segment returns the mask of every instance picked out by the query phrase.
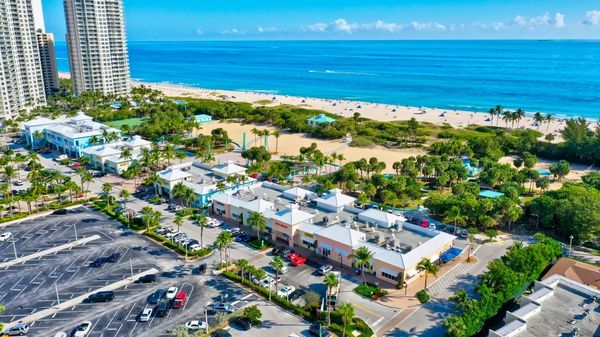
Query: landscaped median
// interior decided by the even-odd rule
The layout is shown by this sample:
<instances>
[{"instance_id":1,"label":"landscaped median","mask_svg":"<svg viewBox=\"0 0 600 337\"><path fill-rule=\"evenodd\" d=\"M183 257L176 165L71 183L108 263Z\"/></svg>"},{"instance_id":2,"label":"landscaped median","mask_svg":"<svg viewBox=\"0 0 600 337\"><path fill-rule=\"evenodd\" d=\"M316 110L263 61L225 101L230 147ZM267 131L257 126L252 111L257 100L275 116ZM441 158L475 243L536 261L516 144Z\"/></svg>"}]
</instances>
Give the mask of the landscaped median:
<instances>
[{"instance_id":1,"label":"landscaped median","mask_svg":"<svg viewBox=\"0 0 600 337\"><path fill-rule=\"evenodd\" d=\"M213 249L206 247L196 251L186 250L186 248L173 242L154 232L154 231L157 226L152 226L148 228L135 219L131 220L123 215L119 212L115 212L114 209L116 205L109 205L103 200L98 200L93 203L95 209L112 218L118 221L129 228L133 230L139 231L143 230L142 234L147 236L166 247L171 249L180 254L189 257L205 257L209 255L213 252Z\"/></svg>"},{"instance_id":2,"label":"landscaped median","mask_svg":"<svg viewBox=\"0 0 600 337\"><path fill-rule=\"evenodd\" d=\"M249 288L266 300L275 303L283 309L287 310L298 316L299 316L312 323L319 323L326 327L327 315L326 311L320 311L319 306L320 300L316 301L316 305L313 303L307 303L304 307L296 305L284 298L279 296L275 293L268 290L268 289L255 284L250 279L251 270L262 270L262 269L251 267L246 269L244 279L236 273L238 268L236 266L234 272L231 267L221 273L222 276L247 288ZM367 337L374 336L374 333L367 323L360 318L354 316L354 312L351 304L347 304L346 308L351 308L350 312L346 311L345 316L341 309L340 311L331 311L331 324L328 329L334 332L338 336L342 337L345 325L346 336L350 336ZM346 324L344 324L344 316L346 317Z\"/></svg>"}]
</instances>

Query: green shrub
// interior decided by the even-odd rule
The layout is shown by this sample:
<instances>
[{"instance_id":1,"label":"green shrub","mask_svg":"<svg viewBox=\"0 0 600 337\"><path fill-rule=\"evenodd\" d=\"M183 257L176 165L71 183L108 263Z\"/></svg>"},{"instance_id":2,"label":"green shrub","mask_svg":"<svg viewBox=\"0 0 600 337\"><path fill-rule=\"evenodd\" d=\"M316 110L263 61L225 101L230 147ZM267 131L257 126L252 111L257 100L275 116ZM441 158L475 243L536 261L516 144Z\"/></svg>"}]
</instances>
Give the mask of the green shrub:
<instances>
[{"instance_id":1,"label":"green shrub","mask_svg":"<svg viewBox=\"0 0 600 337\"><path fill-rule=\"evenodd\" d=\"M430 297L426 291L424 290L419 290L416 295L420 302L422 303L426 303L430 301Z\"/></svg>"},{"instance_id":2,"label":"green shrub","mask_svg":"<svg viewBox=\"0 0 600 337\"><path fill-rule=\"evenodd\" d=\"M359 136L355 136L357 137L354 137L349 145L352 147L356 147L371 148L375 146L375 143L369 139L365 137Z\"/></svg>"}]
</instances>

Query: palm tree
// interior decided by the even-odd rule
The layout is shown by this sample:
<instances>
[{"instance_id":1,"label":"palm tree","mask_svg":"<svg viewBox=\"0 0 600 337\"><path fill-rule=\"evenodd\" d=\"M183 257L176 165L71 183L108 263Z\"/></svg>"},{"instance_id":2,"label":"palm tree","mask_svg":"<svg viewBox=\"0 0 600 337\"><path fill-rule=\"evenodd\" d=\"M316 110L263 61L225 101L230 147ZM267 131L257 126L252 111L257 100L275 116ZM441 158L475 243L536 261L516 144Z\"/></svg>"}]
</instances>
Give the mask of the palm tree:
<instances>
[{"instance_id":1,"label":"palm tree","mask_svg":"<svg viewBox=\"0 0 600 337\"><path fill-rule=\"evenodd\" d=\"M123 203L123 209L127 209L127 203L129 196L130 198L130 193L126 190L124 189L120 191L119 196L121 199Z\"/></svg>"},{"instance_id":2,"label":"palm tree","mask_svg":"<svg viewBox=\"0 0 600 337\"><path fill-rule=\"evenodd\" d=\"M102 190L105 194L107 198L107 205L110 206L110 199L111 197L110 192L111 192L113 187L112 184L108 183L104 183L102 186Z\"/></svg>"},{"instance_id":3,"label":"palm tree","mask_svg":"<svg viewBox=\"0 0 600 337\"><path fill-rule=\"evenodd\" d=\"M281 135L281 131L278 129L276 129L272 131L271 134L272 135L275 137L276 141L276 146L275 153L278 153L278 142L279 138Z\"/></svg>"},{"instance_id":4,"label":"palm tree","mask_svg":"<svg viewBox=\"0 0 600 337\"><path fill-rule=\"evenodd\" d=\"M283 260L279 256L275 256L272 261L271 264L272 268L275 270L276 274L275 282L276 281L275 291L276 295L278 292L278 281L281 270L284 268L285 264Z\"/></svg>"},{"instance_id":5,"label":"palm tree","mask_svg":"<svg viewBox=\"0 0 600 337\"><path fill-rule=\"evenodd\" d=\"M330 316L330 304L329 306L330 299L331 289L336 289L339 285L339 280L338 276L334 273L330 272L326 274L324 278L324 282L327 287L326 292L326 298L328 318L328 325L332 324L331 323Z\"/></svg>"},{"instance_id":6,"label":"palm tree","mask_svg":"<svg viewBox=\"0 0 600 337\"><path fill-rule=\"evenodd\" d=\"M93 135L88 141L92 146L95 145L99 144L101 141L101 139L97 136L99 135Z\"/></svg>"},{"instance_id":7,"label":"palm tree","mask_svg":"<svg viewBox=\"0 0 600 337\"><path fill-rule=\"evenodd\" d=\"M338 310L337 310L341 317L343 322L343 333L342 337L346 337L346 329L348 322L352 322L353 317L354 319L355 313L354 306L350 303L344 303L339 305Z\"/></svg>"},{"instance_id":8,"label":"palm tree","mask_svg":"<svg viewBox=\"0 0 600 337\"><path fill-rule=\"evenodd\" d=\"M496 120L496 125L498 125L499 120L499 116L500 116L504 115L504 109L501 105L497 105L494 109L495 110Z\"/></svg>"},{"instance_id":9,"label":"palm tree","mask_svg":"<svg viewBox=\"0 0 600 337\"><path fill-rule=\"evenodd\" d=\"M550 123L554 120L553 116L552 115L548 113L547 115L546 113L545 120L547 124L547 130L549 130Z\"/></svg>"},{"instance_id":10,"label":"palm tree","mask_svg":"<svg viewBox=\"0 0 600 337\"><path fill-rule=\"evenodd\" d=\"M183 199L186 192L185 189L186 191L187 186L184 185L183 182L178 182L173 188L171 192L173 198L179 199L182 200L182 204L184 202Z\"/></svg>"},{"instance_id":11,"label":"palm tree","mask_svg":"<svg viewBox=\"0 0 600 337\"><path fill-rule=\"evenodd\" d=\"M265 219L260 213L256 212L252 212L248 217L247 222L248 226L252 229L256 230L257 236L258 241L260 242L260 233L266 230L266 223Z\"/></svg>"},{"instance_id":12,"label":"palm tree","mask_svg":"<svg viewBox=\"0 0 600 337\"><path fill-rule=\"evenodd\" d=\"M543 115L539 112L536 112L534 115L533 119L537 124L537 129L538 131L541 125L544 121L545 120Z\"/></svg>"},{"instance_id":13,"label":"palm tree","mask_svg":"<svg viewBox=\"0 0 600 337\"><path fill-rule=\"evenodd\" d=\"M9 185L10 186L12 186L12 179L16 176L16 172L14 167L12 165L8 165L4 167L4 171L3 174Z\"/></svg>"},{"instance_id":14,"label":"palm tree","mask_svg":"<svg viewBox=\"0 0 600 337\"><path fill-rule=\"evenodd\" d=\"M468 293L463 289L458 289L453 296L449 297L450 301L455 303L455 306L453 307L452 312L457 312L457 311L465 309L467 307L470 300Z\"/></svg>"},{"instance_id":15,"label":"palm tree","mask_svg":"<svg viewBox=\"0 0 600 337\"><path fill-rule=\"evenodd\" d=\"M217 237L215 241L215 245L219 248L221 256L221 260L223 263L222 252L225 251L226 258L230 261L230 254L228 254L228 249L232 242L233 244L233 236L231 232L229 231L222 231ZM227 266L225 269L226 269L227 272Z\"/></svg>"},{"instance_id":16,"label":"palm tree","mask_svg":"<svg viewBox=\"0 0 600 337\"><path fill-rule=\"evenodd\" d=\"M184 218L178 215L177 215L174 220L174 222L177 226L177 231L180 232L180 229L184 222Z\"/></svg>"},{"instance_id":17,"label":"palm tree","mask_svg":"<svg viewBox=\"0 0 600 337\"><path fill-rule=\"evenodd\" d=\"M258 138L257 140L258 137L261 133L261 131L256 128L253 128L251 131L251 132L254 136L255 140L254 138L254 145L252 146L257 146L257 142Z\"/></svg>"},{"instance_id":18,"label":"palm tree","mask_svg":"<svg viewBox=\"0 0 600 337\"><path fill-rule=\"evenodd\" d=\"M142 211L143 215L142 219L143 221L146 225L146 229L149 230L152 223L155 218L155 215L154 217L155 212L153 208L149 206L144 206L146 207L143 207L141 211Z\"/></svg>"},{"instance_id":19,"label":"palm tree","mask_svg":"<svg viewBox=\"0 0 600 337\"><path fill-rule=\"evenodd\" d=\"M170 160L175 158L176 154L175 148L172 144L168 144L164 147L163 152L163 156L167 161L167 165L170 165Z\"/></svg>"},{"instance_id":20,"label":"palm tree","mask_svg":"<svg viewBox=\"0 0 600 337\"><path fill-rule=\"evenodd\" d=\"M203 233L204 229L208 224L208 220L205 214L199 214L196 218L197 223L200 228L200 242L202 247L204 247L203 242Z\"/></svg>"},{"instance_id":21,"label":"palm tree","mask_svg":"<svg viewBox=\"0 0 600 337\"><path fill-rule=\"evenodd\" d=\"M226 187L225 183L224 183L221 181L219 181L216 185L217 190L221 191L219 192L223 192L225 191L227 187Z\"/></svg>"},{"instance_id":22,"label":"palm tree","mask_svg":"<svg viewBox=\"0 0 600 337\"><path fill-rule=\"evenodd\" d=\"M159 175L156 171L152 171L146 179L145 182L146 185L153 185L154 189L155 195L158 195L158 184L160 183L161 179Z\"/></svg>"},{"instance_id":23,"label":"palm tree","mask_svg":"<svg viewBox=\"0 0 600 337\"><path fill-rule=\"evenodd\" d=\"M87 183L89 187L89 183L93 182L93 177L90 173L89 171L82 167L77 167L77 172L80 178L81 189L86 195L87 197L87 191L84 187L84 183Z\"/></svg>"},{"instance_id":24,"label":"palm tree","mask_svg":"<svg viewBox=\"0 0 600 337\"><path fill-rule=\"evenodd\" d=\"M197 202L199 199L197 195L193 189L186 186L186 187L183 194L183 199L185 202L187 208L191 207L192 204Z\"/></svg>"},{"instance_id":25,"label":"palm tree","mask_svg":"<svg viewBox=\"0 0 600 337\"><path fill-rule=\"evenodd\" d=\"M494 117L496 114L496 110L495 108L491 108L488 111L488 113L491 117L491 123L493 126Z\"/></svg>"},{"instance_id":26,"label":"palm tree","mask_svg":"<svg viewBox=\"0 0 600 337\"><path fill-rule=\"evenodd\" d=\"M435 265L430 259L425 258L421 260L417 266L417 270L420 272L425 272L425 281L424 290L427 290L428 275L431 274L436 277L439 270L439 266Z\"/></svg>"},{"instance_id":27,"label":"palm tree","mask_svg":"<svg viewBox=\"0 0 600 337\"><path fill-rule=\"evenodd\" d=\"M70 202L73 202L73 193L78 191L79 187L74 181L68 180L70 181L65 182L65 187L67 191L68 189L70 196Z\"/></svg>"},{"instance_id":28,"label":"palm tree","mask_svg":"<svg viewBox=\"0 0 600 337\"><path fill-rule=\"evenodd\" d=\"M444 220L445 222L454 223L454 235L456 235L457 230L457 226L458 224L462 225L466 224L467 216L463 215L460 208L456 206L452 206L451 208L446 211Z\"/></svg>"},{"instance_id":29,"label":"palm tree","mask_svg":"<svg viewBox=\"0 0 600 337\"><path fill-rule=\"evenodd\" d=\"M181 164L183 160L187 158L187 156L185 152L181 151L177 151L175 154L175 158L179 160L180 164Z\"/></svg>"},{"instance_id":30,"label":"palm tree","mask_svg":"<svg viewBox=\"0 0 600 337\"><path fill-rule=\"evenodd\" d=\"M245 273L248 269L249 265L250 266L248 261L244 259L238 259L236 262L237 267L241 270L242 284L244 284L245 278Z\"/></svg>"},{"instance_id":31,"label":"palm tree","mask_svg":"<svg viewBox=\"0 0 600 337\"><path fill-rule=\"evenodd\" d=\"M360 246L357 251L350 255L351 258L354 259L354 264L358 267L360 268L362 277L363 279L363 283L366 284L366 278L364 272L365 266L369 266L370 262L374 255L366 246Z\"/></svg>"},{"instance_id":32,"label":"palm tree","mask_svg":"<svg viewBox=\"0 0 600 337\"><path fill-rule=\"evenodd\" d=\"M519 108L514 112L514 119L517 123L517 129L519 126L520 120L525 117L525 112L523 109Z\"/></svg>"},{"instance_id":33,"label":"palm tree","mask_svg":"<svg viewBox=\"0 0 600 337\"><path fill-rule=\"evenodd\" d=\"M131 148L124 148L121 153L120 155L120 159L122 159L126 161L130 161L133 157L133 152Z\"/></svg>"}]
</instances>

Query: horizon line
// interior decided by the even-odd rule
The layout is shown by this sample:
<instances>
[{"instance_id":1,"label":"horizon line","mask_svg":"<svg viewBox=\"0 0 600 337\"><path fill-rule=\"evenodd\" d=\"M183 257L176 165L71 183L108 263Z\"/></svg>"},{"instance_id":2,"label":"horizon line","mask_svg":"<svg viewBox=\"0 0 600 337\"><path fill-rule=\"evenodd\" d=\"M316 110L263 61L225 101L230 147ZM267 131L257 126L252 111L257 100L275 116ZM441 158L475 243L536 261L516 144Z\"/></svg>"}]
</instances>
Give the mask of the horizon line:
<instances>
[{"instance_id":1,"label":"horizon line","mask_svg":"<svg viewBox=\"0 0 600 337\"><path fill-rule=\"evenodd\" d=\"M438 38L424 39L413 39L407 38L405 39L189 39L173 40L151 39L128 39L127 42L421 42L432 42L441 41L448 42L458 42L473 41L477 42L490 41L526 41L549 42L571 41L590 42L600 42L600 38L596 38L592 39L588 38L520 38L489 39L481 38L471 39L467 38L451 39L442 39ZM66 42L66 40L55 40L55 42Z\"/></svg>"}]
</instances>

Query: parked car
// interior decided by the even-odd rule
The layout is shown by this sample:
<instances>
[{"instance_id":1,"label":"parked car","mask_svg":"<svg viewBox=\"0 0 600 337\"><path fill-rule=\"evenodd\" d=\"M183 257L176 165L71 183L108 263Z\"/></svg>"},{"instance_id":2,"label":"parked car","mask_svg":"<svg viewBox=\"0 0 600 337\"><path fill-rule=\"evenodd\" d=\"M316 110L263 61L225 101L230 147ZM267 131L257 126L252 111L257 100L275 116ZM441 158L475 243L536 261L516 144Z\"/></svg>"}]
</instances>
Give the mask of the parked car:
<instances>
[{"instance_id":1,"label":"parked car","mask_svg":"<svg viewBox=\"0 0 600 337\"><path fill-rule=\"evenodd\" d=\"M76 162L68 166L69 168L74 169L81 167L83 165L79 162Z\"/></svg>"},{"instance_id":2,"label":"parked car","mask_svg":"<svg viewBox=\"0 0 600 337\"><path fill-rule=\"evenodd\" d=\"M227 331L223 329L218 329L212 333L211 337L232 337L232 335Z\"/></svg>"},{"instance_id":3,"label":"parked car","mask_svg":"<svg viewBox=\"0 0 600 337\"><path fill-rule=\"evenodd\" d=\"M72 335L74 337L86 337L90 332L93 325L91 321L85 321L75 328Z\"/></svg>"},{"instance_id":4,"label":"parked car","mask_svg":"<svg viewBox=\"0 0 600 337\"><path fill-rule=\"evenodd\" d=\"M282 251L286 249L286 247L282 246L277 246L272 249L272 254L275 255L279 255Z\"/></svg>"},{"instance_id":5,"label":"parked car","mask_svg":"<svg viewBox=\"0 0 600 337\"><path fill-rule=\"evenodd\" d=\"M292 302L297 300L305 294L305 290L301 289L297 289L289 295L288 298L289 301L293 301Z\"/></svg>"},{"instance_id":6,"label":"parked car","mask_svg":"<svg viewBox=\"0 0 600 337\"><path fill-rule=\"evenodd\" d=\"M28 324L24 323L17 323L9 329L8 330L7 332L9 336L26 335L29 331L30 327Z\"/></svg>"},{"instance_id":7,"label":"parked car","mask_svg":"<svg viewBox=\"0 0 600 337\"><path fill-rule=\"evenodd\" d=\"M268 276L261 280L260 280L259 284L261 287L268 288L274 284L275 282L275 281L272 277Z\"/></svg>"},{"instance_id":8,"label":"parked car","mask_svg":"<svg viewBox=\"0 0 600 337\"><path fill-rule=\"evenodd\" d=\"M22 186L24 183L20 180L16 180L12 183L16 186Z\"/></svg>"},{"instance_id":9,"label":"parked car","mask_svg":"<svg viewBox=\"0 0 600 337\"><path fill-rule=\"evenodd\" d=\"M0 235L0 242L2 242L6 241L12 237L12 232L5 232L1 234Z\"/></svg>"},{"instance_id":10,"label":"parked car","mask_svg":"<svg viewBox=\"0 0 600 337\"><path fill-rule=\"evenodd\" d=\"M298 266L306 263L307 260L306 257L304 257L300 255L295 253L291 253L288 257L288 258L293 266Z\"/></svg>"},{"instance_id":11,"label":"parked car","mask_svg":"<svg viewBox=\"0 0 600 337\"><path fill-rule=\"evenodd\" d=\"M107 262L114 263L118 261L121 258L122 254L118 252L115 252L106 258L106 260Z\"/></svg>"},{"instance_id":12,"label":"parked car","mask_svg":"<svg viewBox=\"0 0 600 337\"><path fill-rule=\"evenodd\" d=\"M156 308L156 316L159 317L165 317L171 307L171 301L167 299L162 299L158 304L158 305Z\"/></svg>"},{"instance_id":13,"label":"parked car","mask_svg":"<svg viewBox=\"0 0 600 337\"><path fill-rule=\"evenodd\" d=\"M294 253L294 251L290 249L286 248L280 252L279 256L283 258L289 258L289 255L293 253Z\"/></svg>"},{"instance_id":14,"label":"parked car","mask_svg":"<svg viewBox=\"0 0 600 337\"><path fill-rule=\"evenodd\" d=\"M165 289L157 289L148 299L148 304L157 304L165 297L166 291Z\"/></svg>"},{"instance_id":15,"label":"parked car","mask_svg":"<svg viewBox=\"0 0 600 337\"><path fill-rule=\"evenodd\" d=\"M63 208L64 209L58 209L52 212L52 215L64 215L68 213L68 210Z\"/></svg>"},{"instance_id":16,"label":"parked car","mask_svg":"<svg viewBox=\"0 0 600 337\"><path fill-rule=\"evenodd\" d=\"M90 266L96 268L102 267L107 261L105 257L99 257L90 263Z\"/></svg>"},{"instance_id":17,"label":"parked car","mask_svg":"<svg viewBox=\"0 0 600 337\"><path fill-rule=\"evenodd\" d=\"M323 265L318 269L318 273L321 275L324 275L331 271L333 268L333 266L329 265Z\"/></svg>"},{"instance_id":18,"label":"parked car","mask_svg":"<svg viewBox=\"0 0 600 337\"><path fill-rule=\"evenodd\" d=\"M286 298L293 293L296 289L295 287L291 285L286 285L288 286L284 286L279 289L277 294L281 297Z\"/></svg>"},{"instance_id":19,"label":"parked car","mask_svg":"<svg viewBox=\"0 0 600 337\"><path fill-rule=\"evenodd\" d=\"M88 297L88 301L93 303L96 302L108 302L113 300L114 298L114 291L101 291L92 294Z\"/></svg>"},{"instance_id":20,"label":"parked car","mask_svg":"<svg viewBox=\"0 0 600 337\"><path fill-rule=\"evenodd\" d=\"M235 312L235 308L233 305L224 303L217 303L212 305L212 309L215 311L220 312L232 313Z\"/></svg>"},{"instance_id":21,"label":"parked car","mask_svg":"<svg viewBox=\"0 0 600 337\"><path fill-rule=\"evenodd\" d=\"M58 162L59 161L61 161L69 159L67 155L63 154L61 154L54 158L54 160Z\"/></svg>"},{"instance_id":22,"label":"parked car","mask_svg":"<svg viewBox=\"0 0 600 337\"><path fill-rule=\"evenodd\" d=\"M193 244L188 246L188 250L193 251L198 251L202 249L202 248L203 247L198 244Z\"/></svg>"},{"instance_id":23,"label":"parked car","mask_svg":"<svg viewBox=\"0 0 600 337\"><path fill-rule=\"evenodd\" d=\"M153 309L151 308L145 308L140 315L139 320L139 322L145 322L149 321L152 315L153 311Z\"/></svg>"},{"instance_id":24,"label":"parked car","mask_svg":"<svg viewBox=\"0 0 600 337\"><path fill-rule=\"evenodd\" d=\"M331 335L324 327L319 324L311 324L309 328L310 333L318 337L330 337Z\"/></svg>"},{"instance_id":25,"label":"parked car","mask_svg":"<svg viewBox=\"0 0 600 337\"><path fill-rule=\"evenodd\" d=\"M168 299L174 299L178 291L178 288L176 287L169 287L166 293L165 298Z\"/></svg>"},{"instance_id":26,"label":"parked car","mask_svg":"<svg viewBox=\"0 0 600 337\"><path fill-rule=\"evenodd\" d=\"M102 177L106 176L106 173L101 171L96 171L92 174L94 178L95 177Z\"/></svg>"},{"instance_id":27,"label":"parked car","mask_svg":"<svg viewBox=\"0 0 600 337\"><path fill-rule=\"evenodd\" d=\"M193 320L186 323L185 322L185 327L189 330L193 331L197 331L201 330L206 329L206 324L204 321L194 320Z\"/></svg>"},{"instance_id":28,"label":"parked car","mask_svg":"<svg viewBox=\"0 0 600 337\"><path fill-rule=\"evenodd\" d=\"M284 274L288 272L288 267L285 265L283 265L283 266L279 271L280 274ZM273 261L272 263L271 261L270 266L273 271L273 272L277 272L273 266Z\"/></svg>"},{"instance_id":29,"label":"parked car","mask_svg":"<svg viewBox=\"0 0 600 337\"><path fill-rule=\"evenodd\" d=\"M138 280L139 283L152 283L156 281L156 274L149 274L147 275L141 276Z\"/></svg>"},{"instance_id":30,"label":"parked car","mask_svg":"<svg viewBox=\"0 0 600 337\"><path fill-rule=\"evenodd\" d=\"M56 337L68 337L68 334L66 332L62 331L57 333L53 336Z\"/></svg>"},{"instance_id":31,"label":"parked car","mask_svg":"<svg viewBox=\"0 0 600 337\"><path fill-rule=\"evenodd\" d=\"M251 329L252 328L252 324L250 320L246 317L239 316L235 317L231 320L231 323L239 327L243 330L246 331Z\"/></svg>"},{"instance_id":32,"label":"parked car","mask_svg":"<svg viewBox=\"0 0 600 337\"><path fill-rule=\"evenodd\" d=\"M203 274L204 273L205 273L207 269L207 264L205 263L203 263L199 265L198 269L199 273Z\"/></svg>"},{"instance_id":33,"label":"parked car","mask_svg":"<svg viewBox=\"0 0 600 337\"><path fill-rule=\"evenodd\" d=\"M179 308L184 307L187 301L187 295L185 292L181 291L176 295L176 296L173 302L173 308Z\"/></svg>"}]
</instances>

